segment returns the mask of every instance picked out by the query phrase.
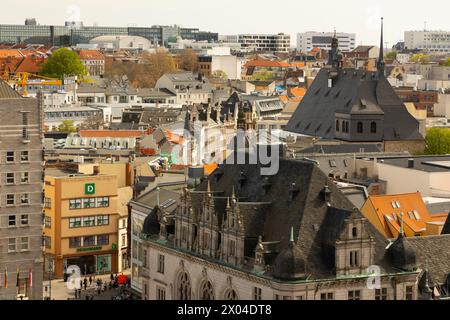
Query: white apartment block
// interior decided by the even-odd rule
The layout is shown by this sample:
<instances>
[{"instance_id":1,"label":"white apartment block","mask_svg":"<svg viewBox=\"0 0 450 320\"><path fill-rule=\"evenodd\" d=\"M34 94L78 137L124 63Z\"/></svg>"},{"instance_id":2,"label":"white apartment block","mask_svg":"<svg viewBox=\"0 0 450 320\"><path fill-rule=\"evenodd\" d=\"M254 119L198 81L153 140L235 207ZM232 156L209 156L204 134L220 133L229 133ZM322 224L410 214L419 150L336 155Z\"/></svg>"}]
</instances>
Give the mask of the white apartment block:
<instances>
[{"instance_id":1,"label":"white apartment block","mask_svg":"<svg viewBox=\"0 0 450 320\"><path fill-rule=\"evenodd\" d=\"M331 43L334 33L332 32L318 32L308 31L310 32L298 33L297 36L297 48L298 50L306 53L310 51L314 48L319 48L325 50L331 50ZM356 34L352 33L336 33L339 45L339 49L343 52L349 52L355 49L355 44Z\"/></svg>"},{"instance_id":2,"label":"white apartment block","mask_svg":"<svg viewBox=\"0 0 450 320\"><path fill-rule=\"evenodd\" d=\"M241 45L242 48L250 48L255 51L264 52L289 52L290 46L290 35L281 33L277 34L242 34L238 35L238 41Z\"/></svg>"},{"instance_id":3,"label":"white apartment block","mask_svg":"<svg viewBox=\"0 0 450 320\"><path fill-rule=\"evenodd\" d=\"M405 48L410 49L417 49L424 50L437 53L450 53L450 31L405 31L404 36Z\"/></svg>"}]
</instances>

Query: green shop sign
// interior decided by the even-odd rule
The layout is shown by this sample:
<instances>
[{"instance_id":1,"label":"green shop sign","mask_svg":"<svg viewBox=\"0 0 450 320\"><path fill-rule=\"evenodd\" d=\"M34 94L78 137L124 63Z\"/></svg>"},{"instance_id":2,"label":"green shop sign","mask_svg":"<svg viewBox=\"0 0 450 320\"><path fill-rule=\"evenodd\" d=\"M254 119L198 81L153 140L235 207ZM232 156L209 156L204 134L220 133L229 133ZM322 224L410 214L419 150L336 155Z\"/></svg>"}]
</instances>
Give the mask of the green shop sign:
<instances>
[{"instance_id":1,"label":"green shop sign","mask_svg":"<svg viewBox=\"0 0 450 320\"><path fill-rule=\"evenodd\" d=\"M79 248L78 247L77 252L94 251L98 251L102 249L102 247L100 246L95 246L97 247L91 247Z\"/></svg>"},{"instance_id":2,"label":"green shop sign","mask_svg":"<svg viewBox=\"0 0 450 320\"><path fill-rule=\"evenodd\" d=\"M93 183L89 183L85 184L85 194L87 195L91 195L95 194L95 184Z\"/></svg>"}]
</instances>

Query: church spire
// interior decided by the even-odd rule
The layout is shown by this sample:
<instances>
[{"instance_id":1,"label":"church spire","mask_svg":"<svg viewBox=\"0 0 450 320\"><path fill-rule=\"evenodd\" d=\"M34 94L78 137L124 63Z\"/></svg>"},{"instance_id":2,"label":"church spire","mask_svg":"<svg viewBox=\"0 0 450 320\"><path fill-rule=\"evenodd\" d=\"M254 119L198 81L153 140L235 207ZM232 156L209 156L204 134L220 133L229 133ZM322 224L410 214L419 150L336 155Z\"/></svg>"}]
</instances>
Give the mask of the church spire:
<instances>
[{"instance_id":1,"label":"church spire","mask_svg":"<svg viewBox=\"0 0 450 320\"><path fill-rule=\"evenodd\" d=\"M380 44L379 57L377 63L377 68L379 77L380 76L384 76L385 68L384 56L384 52L383 45L384 47L383 30L383 16L381 19L381 31Z\"/></svg>"}]
</instances>

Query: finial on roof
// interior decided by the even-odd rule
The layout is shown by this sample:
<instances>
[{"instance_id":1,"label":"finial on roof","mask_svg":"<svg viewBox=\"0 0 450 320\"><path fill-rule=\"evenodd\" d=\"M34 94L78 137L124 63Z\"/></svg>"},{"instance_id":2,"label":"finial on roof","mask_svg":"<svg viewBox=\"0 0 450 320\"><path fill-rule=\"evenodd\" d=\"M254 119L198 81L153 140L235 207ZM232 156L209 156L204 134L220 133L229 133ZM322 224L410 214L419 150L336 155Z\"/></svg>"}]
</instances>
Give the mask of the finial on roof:
<instances>
[{"instance_id":1,"label":"finial on roof","mask_svg":"<svg viewBox=\"0 0 450 320\"><path fill-rule=\"evenodd\" d=\"M159 208L160 204L160 187L157 187L156 190L157 195L156 196L156 203Z\"/></svg>"},{"instance_id":2,"label":"finial on roof","mask_svg":"<svg viewBox=\"0 0 450 320\"><path fill-rule=\"evenodd\" d=\"M294 230L293 226L291 226L290 233L290 243L294 243Z\"/></svg>"},{"instance_id":3,"label":"finial on roof","mask_svg":"<svg viewBox=\"0 0 450 320\"><path fill-rule=\"evenodd\" d=\"M403 237L404 235L404 225L403 216L404 216L403 212L401 213L400 214L400 233Z\"/></svg>"},{"instance_id":4,"label":"finial on roof","mask_svg":"<svg viewBox=\"0 0 450 320\"><path fill-rule=\"evenodd\" d=\"M210 193L211 193L211 188L210 181L208 178L207 183L207 192Z\"/></svg>"},{"instance_id":5,"label":"finial on roof","mask_svg":"<svg viewBox=\"0 0 450 320\"><path fill-rule=\"evenodd\" d=\"M383 45L384 47L383 38L383 17L381 17L381 27L380 46L379 57L377 63L378 76L384 76L385 68L384 56L384 52Z\"/></svg>"},{"instance_id":6,"label":"finial on roof","mask_svg":"<svg viewBox=\"0 0 450 320\"><path fill-rule=\"evenodd\" d=\"M232 187L232 200L235 200L236 198L234 184Z\"/></svg>"},{"instance_id":7,"label":"finial on roof","mask_svg":"<svg viewBox=\"0 0 450 320\"><path fill-rule=\"evenodd\" d=\"M230 199L231 198L227 197L227 201L226 208L230 208Z\"/></svg>"}]
</instances>

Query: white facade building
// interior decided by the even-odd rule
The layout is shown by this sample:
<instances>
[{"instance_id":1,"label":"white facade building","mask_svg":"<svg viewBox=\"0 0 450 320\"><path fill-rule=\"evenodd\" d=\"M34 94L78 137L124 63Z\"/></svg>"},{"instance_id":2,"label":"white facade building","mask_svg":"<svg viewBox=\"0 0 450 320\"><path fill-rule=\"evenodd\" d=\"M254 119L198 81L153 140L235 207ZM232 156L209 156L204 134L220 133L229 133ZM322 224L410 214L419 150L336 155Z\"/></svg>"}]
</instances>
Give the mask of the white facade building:
<instances>
[{"instance_id":1,"label":"white facade building","mask_svg":"<svg viewBox=\"0 0 450 320\"><path fill-rule=\"evenodd\" d=\"M317 32L309 31L311 32L297 33L297 48L298 50L306 53L310 51L314 48L319 48L325 50L331 50L331 41L334 35L334 32ZM336 33L336 37L338 38L339 42L339 49L343 52L349 52L355 49L355 44L356 34L352 33Z\"/></svg>"},{"instance_id":2,"label":"white facade building","mask_svg":"<svg viewBox=\"0 0 450 320\"><path fill-rule=\"evenodd\" d=\"M404 36L405 48L410 49L417 49L424 50L437 53L450 53L450 31L405 31Z\"/></svg>"},{"instance_id":3,"label":"white facade building","mask_svg":"<svg viewBox=\"0 0 450 320\"><path fill-rule=\"evenodd\" d=\"M153 46L150 40L142 37L136 36L127 36L123 35L121 36L100 36L90 40L90 44L97 45L98 48L105 49L125 49L146 50L151 49Z\"/></svg>"},{"instance_id":4,"label":"white facade building","mask_svg":"<svg viewBox=\"0 0 450 320\"><path fill-rule=\"evenodd\" d=\"M208 50L207 54L211 56L211 72L219 70L223 71L227 74L228 78L232 80L241 79L241 73L242 67L245 63L246 59L232 55L230 47L224 47L220 48L219 47Z\"/></svg>"},{"instance_id":5,"label":"white facade building","mask_svg":"<svg viewBox=\"0 0 450 320\"><path fill-rule=\"evenodd\" d=\"M289 52L290 48L290 35L282 33L277 34L242 34L238 35L238 41L241 45L242 48L251 48L255 51L264 52Z\"/></svg>"}]
</instances>

